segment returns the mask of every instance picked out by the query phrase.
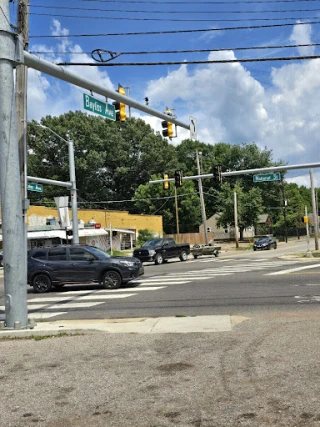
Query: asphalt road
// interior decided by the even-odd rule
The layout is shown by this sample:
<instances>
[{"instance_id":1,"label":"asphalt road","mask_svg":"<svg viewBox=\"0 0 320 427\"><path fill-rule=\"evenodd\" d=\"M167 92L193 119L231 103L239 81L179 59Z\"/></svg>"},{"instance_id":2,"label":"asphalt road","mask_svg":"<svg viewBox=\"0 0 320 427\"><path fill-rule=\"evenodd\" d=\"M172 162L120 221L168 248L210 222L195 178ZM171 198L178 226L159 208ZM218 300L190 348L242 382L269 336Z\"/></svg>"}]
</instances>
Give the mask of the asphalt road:
<instances>
[{"instance_id":1,"label":"asphalt road","mask_svg":"<svg viewBox=\"0 0 320 427\"><path fill-rule=\"evenodd\" d=\"M302 312L318 310L320 299L320 259L302 260L295 258L280 258L284 254L306 252L306 242L281 243L277 250L253 252L254 251L227 252L218 257L201 257L196 260L190 259L184 263L174 259L158 267L151 263L145 265L145 276L121 289L110 291L92 285L66 286L46 294L35 294L31 288L28 289L28 307L30 317L36 320L88 319L140 317L185 316L223 314L246 316L256 316L279 312ZM4 292L2 287L0 305L2 309Z\"/></svg>"}]
</instances>

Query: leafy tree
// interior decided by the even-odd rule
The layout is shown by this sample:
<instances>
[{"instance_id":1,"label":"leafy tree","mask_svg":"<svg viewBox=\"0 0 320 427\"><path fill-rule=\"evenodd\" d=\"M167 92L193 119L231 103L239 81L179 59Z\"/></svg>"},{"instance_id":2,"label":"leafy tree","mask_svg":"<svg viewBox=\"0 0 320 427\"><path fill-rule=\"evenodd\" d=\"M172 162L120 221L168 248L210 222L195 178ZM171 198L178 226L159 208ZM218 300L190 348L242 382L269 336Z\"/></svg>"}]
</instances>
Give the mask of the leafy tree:
<instances>
[{"instance_id":1,"label":"leafy tree","mask_svg":"<svg viewBox=\"0 0 320 427\"><path fill-rule=\"evenodd\" d=\"M143 229L138 231L138 235L137 242L138 246L142 246L146 241L153 239L154 235L153 235L152 231L151 231L147 229Z\"/></svg>"},{"instance_id":2,"label":"leafy tree","mask_svg":"<svg viewBox=\"0 0 320 427\"><path fill-rule=\"evenodd\" d=\"M235 226L234 217L234 191L237 195L238 219L238 225L240 233L240 239L243 239L243 232L245 228L256 225L259 216L263 211L261 190L257 188L253 188L246 192L241 186L237 184L233 187L228 183L224 183L222 186L222 190L219 201L221 215L216 224L221 227Z\"/></svg>"},{"instance_id":3,"label":"leafy tree","mask_svg":"<svg viewBox=\"0 0 320 427\"><path fill-rule=\"evenodd\" d=\"M166 234L176 233L177 229L176 224L175 198L174 191L174 187L172 183L169 190L164 190L162 184L151 184L147 183L138 187L134 197L136 207L141 212L148 214L155 214L160 213L163 217L163 226ZM200 202L199 197L195 191L195 185L193 181L189 180L183 182L183 186L177 189L177 196L179 223L179 229L180 233L198 231L198 226L201 222ZM161 176L153 175L152 180L161 179Z\"/></svg>"}]
</instances>

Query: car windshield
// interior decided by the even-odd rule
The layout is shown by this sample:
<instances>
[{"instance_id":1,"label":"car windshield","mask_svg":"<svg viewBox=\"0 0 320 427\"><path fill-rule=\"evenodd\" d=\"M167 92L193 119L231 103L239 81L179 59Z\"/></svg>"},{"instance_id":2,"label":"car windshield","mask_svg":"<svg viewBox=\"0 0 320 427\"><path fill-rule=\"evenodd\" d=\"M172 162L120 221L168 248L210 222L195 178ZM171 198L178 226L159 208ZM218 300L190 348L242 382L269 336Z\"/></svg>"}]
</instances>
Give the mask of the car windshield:
<instances>
[{"instance_id":1,"label":"car windshield","mask_svg":"<svg viewBox=\"0 0 320 427\"><path fill-rule=\"evenodd\" d=\"M97 248L92 246L88 246L87 249L97 257L100 259L106 259L110 258L110 255L103 251Z\"/></svg>"},{"instance_id":2,"label":"car windshield","mask_svg":"<svg viewBox=\"0 0 320 427\"><path fill-rule=\"evenodd\" d=\"M146 242L141 246L144 247L153 246L151 247L157 246L161 244L162 239L152 239L154 240L150 240Z\"/></svg>"},{"instance_id":3,"label":"car windshield","mask_svg":"<svg viewBox=\"0 0 320 427\"><path fill-rule=\"evenodd\" d=\"M266 243L270 240L267 238L261 238L263 239L259 239L256 243L260 243L258 244L265 243Z\"/></svg>"}]
</instances>

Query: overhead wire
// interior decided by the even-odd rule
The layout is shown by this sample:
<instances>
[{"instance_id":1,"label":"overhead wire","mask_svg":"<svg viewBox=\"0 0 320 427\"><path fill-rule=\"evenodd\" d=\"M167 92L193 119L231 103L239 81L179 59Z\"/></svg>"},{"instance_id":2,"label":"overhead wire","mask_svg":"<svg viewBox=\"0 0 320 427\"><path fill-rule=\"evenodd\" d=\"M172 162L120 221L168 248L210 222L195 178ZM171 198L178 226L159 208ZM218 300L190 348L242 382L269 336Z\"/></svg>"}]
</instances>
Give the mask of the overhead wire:
<instances>
[{"instance_id":1,"label":"overhead wire","mask_svg":"<svg viewBox=\"0 0 320 427\"><path fill-rule=\"evenodd\" d=\"M279 9L275 10L260 10L256 11L250 10L246 11L233 11L235 10L227 11L210 11L206 10L200 11L188 11L184 10L178 11L169 10L165 11L155 10L134 10L112 9L90 8L75 7L65 6L52 6L34 5L30 5L31 8L51 9L58 10L72 10L95 11L109 12L132 13L165 14L252 14L273 13L312 12L316 12L320 11L320 8L312 9L291 9L283 10Z\"/></svg>"},{"instance_id":2,"label":"overhead wire","mask_svg":"<svg viewBox=\"0 0 320 427\"><path fill-rule=\"evenodd\" d=\"M320 46L320 43L309 43L307 44L281 45L267 46L238 47L221 48L211 49L194 49L178 50L140 51L127 51L121 52L121 55L132 55L155 54L191 53L219 52L224 51L234 51L249 50L272 49L297 48L298 47L311 47ZM55 51L57 52L49 51L30 51L31 54L44 54L48 55L50 54L69 55L75 52ZM76 52L76 55L88 55L92 54L92 50L91 52ZM95 49L99 50L103 51L103 49Z\"/></svg>"},{"instance_id":3,"label":"overhead wire","mask_svg":"<svg viewBox=\"0 0 320 427\"><path fill-rule=\"evenodd\" d=\"M200 33L218 31L257 29L283 27L302 25L315 25L320 24L320 21L310 21L308 22L285 23L279 24L258 25L250 26L224 27L218 27L206 29L197 29L177 30L155 31L132 32L112 33L78 34L72 34L64 35L66 34L56 35L30 35L29 38L67 38L90 37L100 37L123 36L146 35L174 34L191 33Z\"/></svg>"},{"instance_id":4,"label":"overhead wire","mask_svg":"<svg viewBox=\"0 0 320 427\"><path fill-rule=\"evenodd\" d=\"M175 22L224 22L255 21L285 20L287 18L248 18L240 20L238 19L188 19L166 18L149 18L127 17L121 17L99 16L77 15L51 14L52 13L39 13L29 12L29 15L40 16L47 16L68 18L77 19L91 19L123 21L140 21ZM290 18L293 19L318 19L318 17L304 17L302 18Z\"/></svg>"},{"instance_id":5,"label":"overhead wire","mask_svg":"<svg viewBox=\"0 0 320 427\"><path fill-rule=\"evenodd\" d=\"M184 60L178 61L151 62L122 63L115 63L111 62L101 63L92 63L70 62L62 62L55 64L62 66L105 66L111 67L118 66L149 66L172 65L180 65L184 64L188 65L193 64L215 64L238 63L255 62L278 61L305 60L308 59L319 59L320 55L306 55L304 56L276 57L268 58L257 58L241 59L219 60L210 60L188 61Z\"/></svg>"},{"instance_id":6,"label":"overhead wire","mask_svg":"<svg viewBox=\"0 0 320 427\"><path fill-rule=\"evenodd\" d=\"M151 1L145 0L147 1L137 0L121 0L121 3L130 4L158 4L156 3L163 4L210 4L210 5L215 4L255 4L278 3L289 3L310 2L315 2L320 0L254 0L240 1L242 0L234 1L163 1L159 2ZM120 0L76 0L81 2L100 3L118 3Z\"/></svg>"}]
</instances>

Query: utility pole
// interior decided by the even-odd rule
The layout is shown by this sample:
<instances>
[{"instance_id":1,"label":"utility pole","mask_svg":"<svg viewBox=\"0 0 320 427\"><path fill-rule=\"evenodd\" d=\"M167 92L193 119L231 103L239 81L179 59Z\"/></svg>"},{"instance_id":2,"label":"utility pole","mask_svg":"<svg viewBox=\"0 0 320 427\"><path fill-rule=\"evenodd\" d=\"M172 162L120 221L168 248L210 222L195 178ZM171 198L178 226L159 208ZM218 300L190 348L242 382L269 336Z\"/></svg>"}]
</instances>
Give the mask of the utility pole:
<instances>
[{"instance_id":1,"label":"utility pole","mask_svg":"<svg viewBox=\"0 0 320 427\"><path fill-rule=\"evenodd\" d=\"M305 216L307 220L305 223L306 225L307 241L307 257L312 257L312 254L310 250L310 239L309 230L308 217L307 206L305 206Z\"/></svg>"},{"instance_id":2,"label":"utility pole","mask_svg":"<svg viewBox=\"0 0 320 427\"><path fill-rule=\"evenodd\" d=\"M203 225L204 229L204 233L205 245L208 245L207 233L206 220L206 215L204 201L203 194L202 181L200 177L198 180L199 191L201 208L202 220ZM198 175L200 175L200 171L199 154L197 149L196 152L196 158Z\"/></svg>"},{"instance_id":3,"label":"utility pole","mask_svg":"<svg viewBox=\"0 0 320 427\"><path fill-rule=\"evenodd\" d=\"M315 193L314 182L313 171L314 170L310 169L310 180L311 186L312 206L313 212L314 230L315 246L315 250L319 250L319 245L318 236L319 232L318 225L318 215L316 206Z\"/></svg>"},{"instance_id":4,"label":"utility pole","mask_svg":"<svg viewBox=\"0 0 320 427\"><path fill-rule=\"evenodd\" d=\"M28 325L26 271L22 266L26 265L26 247L23 234L22 205L21 198L18 138L17 131L17 122L14 91L14 68L16 64L16 36L11 32L10 23L9 0L0 0L0 121L0 189L2 209L2 232L4 255L4 280L6 329L14 329L27 328Z\"/></svg>"},{"instance_id":5,"label":"utility pole","mask_svg":"<svg viewBox=\"0 0 320 427\"><path fill-rule=\"evenodd\" d=\"M285 241L286 243L288 242L287 229L287 220L286 215L287 201L285 195L285 185L283 176L281 173L281 187L282 191L283 207L284 226Z\"/></svg>"},{"instance_id":6,"label":"utility pole","mask_svg":"<svg viewBox=\"0 0 320 427\"><path fill-rule=\"evenodd\" d=\"M178 237L180 233L179 232L179 221L178 208L177 195L177 191L176 187L174 187L175 195L175 203L176 219L176 230Z\"/></svg>"},{"instance_id":7,"label":"utility pole","mask_svg":"<svg viewBox=\"0 0 320 427\"><path fill-rule=\"evenodd\" d=\"M234 192L234 214L235 232L235 236L236 248L239 248L238 231L238 215L237 198L237 194L238 193Z\"/></svg>"}]
</instances>

